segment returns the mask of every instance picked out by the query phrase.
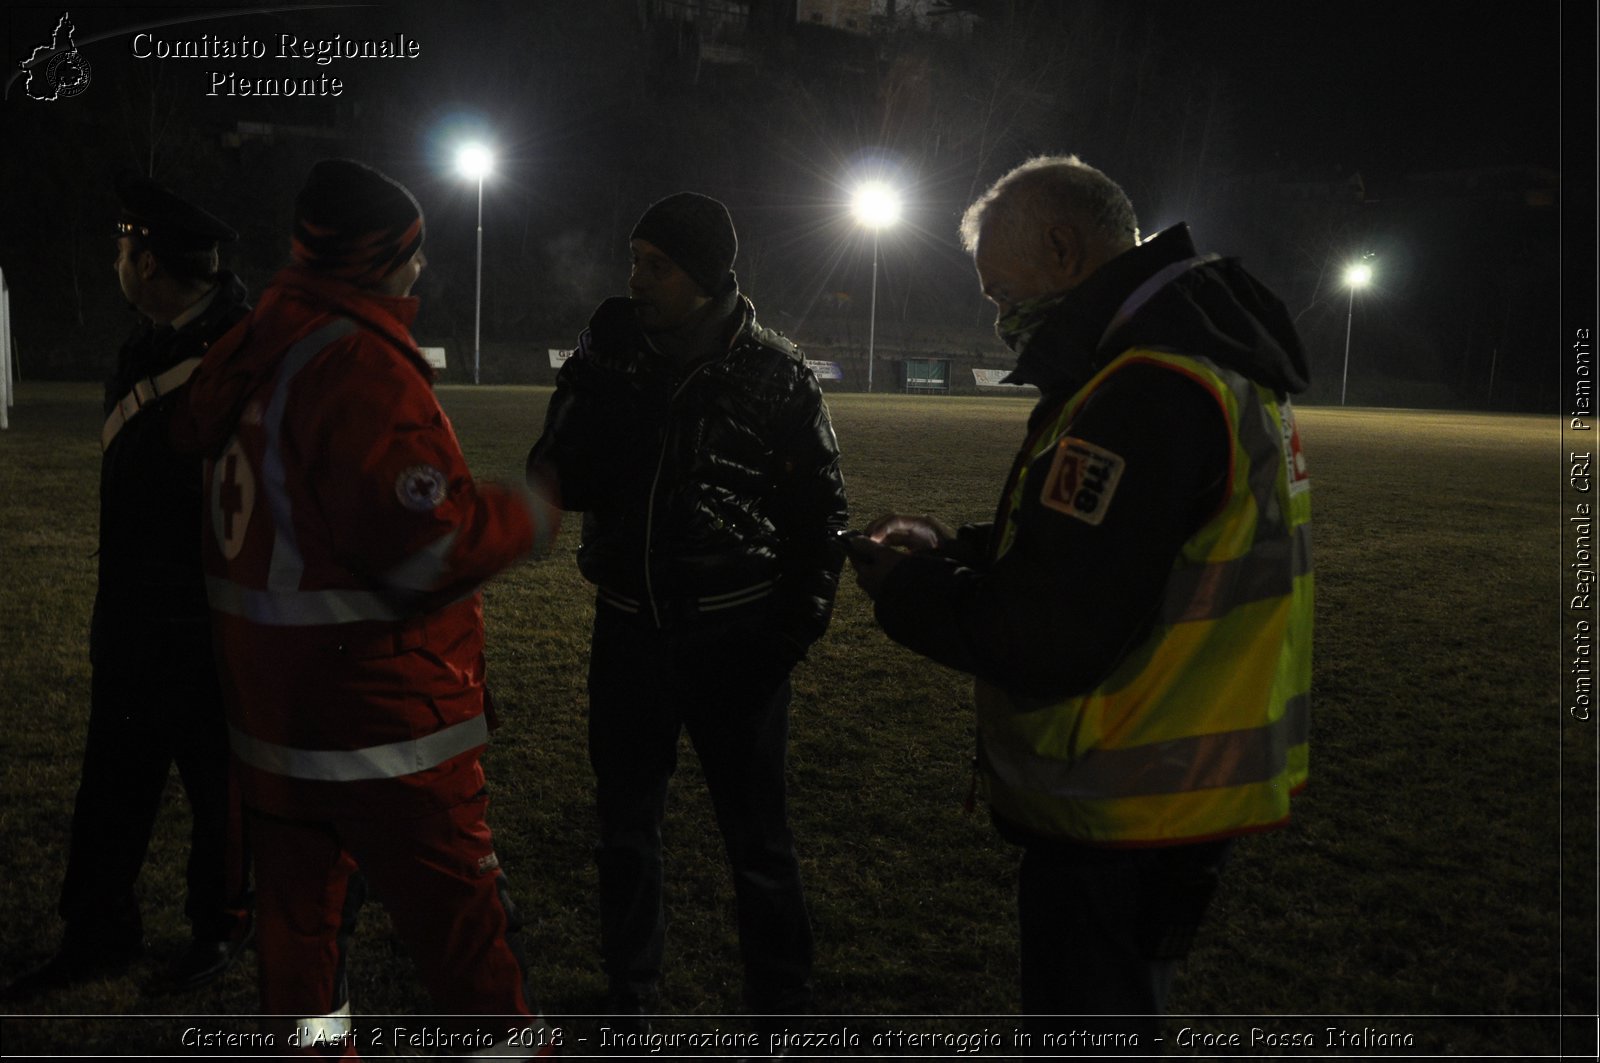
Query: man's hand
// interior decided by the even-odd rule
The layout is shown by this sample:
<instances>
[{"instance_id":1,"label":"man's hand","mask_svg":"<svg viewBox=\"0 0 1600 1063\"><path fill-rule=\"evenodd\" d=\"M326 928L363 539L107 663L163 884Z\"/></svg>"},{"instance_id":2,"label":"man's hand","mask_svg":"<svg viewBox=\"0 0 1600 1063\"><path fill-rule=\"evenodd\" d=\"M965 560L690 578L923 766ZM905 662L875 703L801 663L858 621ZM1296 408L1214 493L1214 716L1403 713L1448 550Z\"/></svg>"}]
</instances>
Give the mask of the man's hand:
<instances>
[{"instance_id":1,"label":"man's hand","mask_svg":"<svg viewBox=\"0 0 1600 1063\"><path fill-rule=\"evenodd\" d=\"M866 527L864 534L874 542L903 547L913 553L926 551L943 552L956 538L956 532L940 520L928 515L917 516L895 513L880 517Z\"/></svg>"},{"instance_id":2,"label":"man's hand","mask_svg":"<svg viewBox=\"0 0 1600 1063\"><path fill-rule=\"evenodd\" d=\"M857 583L868 596L876 599L892 570L903 560L905 553L941 552L955 540L956 534L949 526L933 517L925 515L888 514L874 521L861 533L847 533L845 541L848 556L855 571Z\"/></svg>"},{"instance_id":3,"label":"man's hand","mask_svg":"<svg viewBox=\"0 0 1600 1063\"><path fill-rule=\"evenodd\" d=\"M846 550L855 573L858 586L871 598L876 600L890 573L906 556L902 551L874 540L865 534L850 535L845 541Z\"/></svg>"}]
</instances>

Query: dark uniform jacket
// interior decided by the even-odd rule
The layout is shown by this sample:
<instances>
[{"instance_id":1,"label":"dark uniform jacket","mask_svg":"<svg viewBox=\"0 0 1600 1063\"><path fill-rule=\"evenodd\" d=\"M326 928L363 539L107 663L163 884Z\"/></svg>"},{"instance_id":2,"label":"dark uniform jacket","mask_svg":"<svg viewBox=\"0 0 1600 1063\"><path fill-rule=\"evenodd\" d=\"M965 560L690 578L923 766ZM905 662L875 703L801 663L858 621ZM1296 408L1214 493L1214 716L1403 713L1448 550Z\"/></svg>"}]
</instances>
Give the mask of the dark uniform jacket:
<instances>
[{"instance_id":1,"label":"dark uniform jacket","mask_svg":"<svg viewBox=\"0 0 1600 1063\"><path fill-rule=\"evenodd\" d=\"M91 661L97 666L146 669L208 665L212 658L209 615L200 557L202 486L201 459L175 453L168 438L169 422L181 392L181 386L145 405L121 427L102 456L98 584L91 629ZM150 379L183 361L199 356L249 311L245 287L232 273L222 272L213 300L197 317L176 330L146 322L122 346L115 371L105 384L104 411L108 414L140 381Z\"/></svg>"},{"instance_id":2,"label":"dark uniform jacket","mask_svg":"<svg viewBox=\"0 0 1600 1063\"><path fill-rule=\"evenodd\" d=\"M757 324L749 301L735 296L723 342L700 358L680 363L660 352L639 328L631 302L620 297L601 304L557 378L543 434L527 458L530 479L537 480L542 466L556 470L564 509L585 511L579 559L580 571L616 601L637 603L641 615L663 628L688 616L711 616L719 602L736 602L772 582L765 609L773 631L795 660L826 630L843 558L836 536L848 519L837 445L818 382L793 344Z\"/></svg>"}]
</instances>

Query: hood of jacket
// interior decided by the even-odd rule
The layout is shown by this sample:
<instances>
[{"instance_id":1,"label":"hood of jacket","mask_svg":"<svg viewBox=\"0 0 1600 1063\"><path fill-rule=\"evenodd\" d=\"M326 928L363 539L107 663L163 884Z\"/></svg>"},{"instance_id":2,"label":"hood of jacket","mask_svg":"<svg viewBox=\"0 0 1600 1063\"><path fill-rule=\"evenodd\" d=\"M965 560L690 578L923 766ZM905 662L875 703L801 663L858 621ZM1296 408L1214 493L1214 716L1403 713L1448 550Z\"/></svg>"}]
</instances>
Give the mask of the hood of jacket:
<instances>
[{"instance_id":1,"label":"hood of jacket","mask_svg":"<svg viewBox=\"0 0 1600 1063\"><path fill-rule=\"evenodd\" d=\"M1204 357L1277 391L1298 394L1309 385L1309 368L1303 348L1283 303L1233 259L1197 254L1187 225L1179 223L1119 255L1066 294L1020 352L1009 382L1033 384L1045 392L1074 391L1118 355L1131 347L1161 348Z\"/></svg>"},{"instance_id":2,"label":"hood of jacket","mask_svg":"<svg viewBox=\"0 0 1600 1063\"><path fill-rule=\"evenodd\" d=\"M278 272L252 312L211 345L189 384L184 401L175 414L172 429L172 444L185 453L215 452L230 438L248 397L272 376L291 346L319 318L330 314L350 319L400 352L431 381L435 373L418 351L410 330L420 304L416 297L389 297L293 265Z\"/></svg>"}]
</instances>

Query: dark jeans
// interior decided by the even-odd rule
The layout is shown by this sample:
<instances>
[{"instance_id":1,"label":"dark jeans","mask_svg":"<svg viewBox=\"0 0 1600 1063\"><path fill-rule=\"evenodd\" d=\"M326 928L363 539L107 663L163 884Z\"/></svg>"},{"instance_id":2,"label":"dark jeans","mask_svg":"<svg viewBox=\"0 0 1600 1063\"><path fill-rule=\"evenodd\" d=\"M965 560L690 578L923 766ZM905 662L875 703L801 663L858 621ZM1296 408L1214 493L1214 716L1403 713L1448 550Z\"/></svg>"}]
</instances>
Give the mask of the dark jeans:
<instances>
[{"instance_id":1,"label":"dark jeans","mask_svg":"<svg viewBox=\"0 0 1600 1063\"><path fill-rule=\"evenodd\" d=\"M110 939L113 944L133 943L142 939L142 921L134 890L172 765L176 763L192 815L185 910L196 938L220 941L242 934L248 918L248 862L239 835L239 808L229 785L229 755L222 697L208 659L187 674L149 674L97 665L93 670L89 724L60 905L68 934Z\"/></svg>"},{"instance_id":2,"label":"dark jeans","mask_svg":"<svg viewBox=\"0 0 1600 1063\"><path fill-rule=\"evenodd\" d=\"M661 826L669 777L675 770L679 732L686 728L700 760L733 873L746 1004L754 1013L799 1013L809 1008L812 942L794 846L786 815L785 769L790 691L787 662L776 661L760 642L760 627L731 622L664 631L602 603L597 606L590 670L590 757L596 776L601 839L596 851L599 874L603 961L616 1007L653 1009L661 973L665 933L662 893Z\"/></svg>"},{"instance_id":3,"label":"dark jeans","mask_svg":"<svg viewBox=\"0 0 1600 1063\"><path fill-rule=\"evenodd\" d=\"M1040 1042L1044 1034L1112 1035L1109 1040L1058 1044L1065 1050L1105 1055L1118 1054L1118 1035L1137 1034L1138 1045L1121 1044L1122 1051L1151 1053L1178 960L1185 954L1209 904L1232 844L1226 840L1193 845L1134 849L1111 849L1044 841L1027 844L1022 861L1018 897L1021 949L1022 1002L1026 1029L1034 1035L1034 1049L1049 1052Z\"/></svg>"}]
</instances>

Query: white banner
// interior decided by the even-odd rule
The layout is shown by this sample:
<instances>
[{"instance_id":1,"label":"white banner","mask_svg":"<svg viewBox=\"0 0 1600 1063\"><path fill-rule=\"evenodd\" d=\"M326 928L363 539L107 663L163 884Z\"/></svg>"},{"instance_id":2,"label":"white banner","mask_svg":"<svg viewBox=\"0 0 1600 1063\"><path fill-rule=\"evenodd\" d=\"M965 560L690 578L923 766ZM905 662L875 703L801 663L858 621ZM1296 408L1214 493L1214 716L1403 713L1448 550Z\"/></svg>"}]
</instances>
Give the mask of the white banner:
<instances>
[{"instance_id":1,"label":"white banner","mask_svg":"<svg viewBox=\"0 0 1600 1063\"><path fill-rule=\"evenodd\" d=\"M547 349L550 366L556 369L560 369L573 352L572 350L556 349Z\"/></svg>"},{"instance_id":2,"label":"white banner","mask_svg":"<svg viewBox=\"0 0 1600 1063\"><path fill-rule=\"evenodd\" d=\"M0 271L0 430L9 428L9 408L14 404L12 352L13 348L9 309L9 288L2 271Z\"/></svg>"},{"instance_id":3,"label":"white banner","mask_svg":"<svg viewBox=\"0 0 1600 1063\"><path fill-rule=\"evenodd\" d=\"M842 369L838 363L831 361L806 359L805 364L815 375L819 380L836 381L843 381L844 377Z\"/></svg>"},{"instance_id":4,"label":"white banner","mask_svg":"<svg viewBox=\"0 0 1600 1063\"><path fill-rule=\"evenodd\" d=\"M446 368L446 349L442 347L419 347L420 352L428 364L435 369L441 371Z\"/></svg>"},{"instance_id":5,"label":"white banner","mask_svg":"<svg viewBox=\"0 0 1600 1063\"><path fill-rule=\"evenodd\" d=\"M1009 374L1009 370L973 368L973 373L976 385L980 387L1030 387L1032 385L1008 383L1002 379Z\"/></svg>"}]
</instances>

